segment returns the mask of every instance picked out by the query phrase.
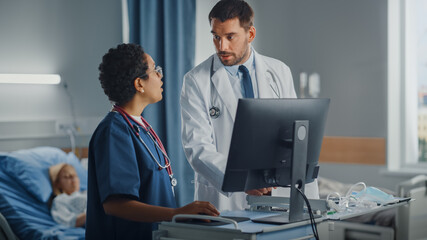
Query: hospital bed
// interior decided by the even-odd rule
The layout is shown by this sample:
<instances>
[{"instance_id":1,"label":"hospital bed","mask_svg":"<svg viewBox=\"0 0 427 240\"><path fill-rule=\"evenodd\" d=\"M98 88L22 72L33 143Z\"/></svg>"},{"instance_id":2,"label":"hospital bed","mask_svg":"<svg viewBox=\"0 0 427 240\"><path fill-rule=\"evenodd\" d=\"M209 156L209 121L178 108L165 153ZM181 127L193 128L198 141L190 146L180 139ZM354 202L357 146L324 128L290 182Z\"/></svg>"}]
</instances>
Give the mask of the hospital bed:
<instances>
[{"instance_id":1,"label":"hospital bed","mask_svg":"<svg viewBox=\"0 0 427 240\"><path fill-rule=\"evenodd\" d=\"M84 228L70 228L57 224L52 218L47 203L52 191L51 185L49 180L48 171L49 166L63 162L70 164L74 166L80 178L82 191L87 188L87 170L83 168L78 159L73 153L65 153L61 149L50 147L37 147L39 148L28 149L11 152L0 152L0 235L0 239L68 239L84 239L85 233Z\"/></svg>"},{"instance_id":2,"label":"hospital bed","mask_svg":"<svg viewBox=\"0 0 427 240\"><path fill-rule=\"evenodd\" d=\"M409 180L398 184L398 194L403 197L410 197L416 200L415 201L411 201L408 205L400 207L397 213L397 240L403 239L407 240L418 239L427 239L427 175L419 175Z\"/></svg>"}]
</instances>

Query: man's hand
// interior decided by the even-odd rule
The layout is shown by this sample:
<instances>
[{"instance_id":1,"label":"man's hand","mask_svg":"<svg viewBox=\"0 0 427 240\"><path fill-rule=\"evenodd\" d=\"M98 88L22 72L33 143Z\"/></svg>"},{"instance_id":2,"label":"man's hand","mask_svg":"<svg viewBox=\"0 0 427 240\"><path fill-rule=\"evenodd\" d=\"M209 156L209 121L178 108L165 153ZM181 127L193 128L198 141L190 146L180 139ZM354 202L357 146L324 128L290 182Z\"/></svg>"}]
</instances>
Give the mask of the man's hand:
<instances>
[{"instance_id":1,"label":"man's hand","mask_svg":"<svg viewBox=\"0 0 427 240\"><path fill-rule=\"evenodd\" d=\"M270 195L271 191L272 191L272 187L267 188L255 189L246 191L246 194L250 195L259 196L266 195Z\"/></svg>"}]
</instances>

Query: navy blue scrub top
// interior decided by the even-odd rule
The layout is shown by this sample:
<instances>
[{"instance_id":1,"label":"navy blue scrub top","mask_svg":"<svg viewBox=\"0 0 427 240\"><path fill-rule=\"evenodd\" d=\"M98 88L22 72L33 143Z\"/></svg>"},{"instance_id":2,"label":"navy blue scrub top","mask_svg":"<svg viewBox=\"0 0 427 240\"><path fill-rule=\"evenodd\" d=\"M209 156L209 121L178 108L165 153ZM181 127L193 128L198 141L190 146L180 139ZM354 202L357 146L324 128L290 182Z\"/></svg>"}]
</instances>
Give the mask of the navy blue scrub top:
<instances>
[{"instance_id":1,"label":"navy blue scrub top","mask_svg":"<svg viewBox=\"0 0 427 240\"><path fill-rule=\"evenodd\" d=\"M116 112L110 112L97 127L91 139L89 146L88 187L88 195L86 229L86 239L151 239L152 231L157 229L158 223L144 223L131 221L105 214L102 203L111 195L118 195L147 204L173 208L177 208L169 177L165 169L159 170L158 166L148 151L138 138L133 130L122 116ZM141 127L140 136L163 167L166 161L160 150L158 150L146 132ZM130 117L131 124L136 124Z\"/></svg>"}]
</instances>

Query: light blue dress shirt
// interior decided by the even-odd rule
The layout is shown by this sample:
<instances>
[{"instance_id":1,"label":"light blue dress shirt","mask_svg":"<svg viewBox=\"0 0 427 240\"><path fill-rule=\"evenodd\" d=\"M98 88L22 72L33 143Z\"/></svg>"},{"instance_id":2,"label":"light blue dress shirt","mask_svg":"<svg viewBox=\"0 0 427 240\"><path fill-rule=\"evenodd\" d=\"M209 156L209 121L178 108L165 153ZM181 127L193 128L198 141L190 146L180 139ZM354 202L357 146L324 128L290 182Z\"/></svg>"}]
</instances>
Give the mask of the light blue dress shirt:
<instances>
[{"instance_id":1,"label":"light blue dress shirt","mask_svg":"<svg viewBox=\"0 0 427 240\"><path fill-rule=\"evenodd\" d=\"M232 88L236 98L236 102L239 98L243 98L244 94L244 90L242 82L243 75L238 69L240 65L235 65L231 66L225 66L226 71L227 71ZM253 51L251 48L251 52L250 56L246 62L242 64L241 65L244 65L249 71L251 78L254 94L254 98L258 98L258 91L255 68L255 64Z\"/></svg>"}]
</instances>

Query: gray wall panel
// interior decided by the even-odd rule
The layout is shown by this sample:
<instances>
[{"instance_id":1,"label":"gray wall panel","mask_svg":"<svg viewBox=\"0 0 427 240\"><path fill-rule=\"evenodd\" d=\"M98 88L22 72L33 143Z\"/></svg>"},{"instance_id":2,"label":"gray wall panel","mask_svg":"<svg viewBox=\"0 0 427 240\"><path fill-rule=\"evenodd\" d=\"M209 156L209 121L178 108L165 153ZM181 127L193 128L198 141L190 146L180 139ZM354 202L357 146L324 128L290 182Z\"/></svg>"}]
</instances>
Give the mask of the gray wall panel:
<instances>
[{"instance_id":1,"label":"gray wall panel","mask_svg":"<svg viewBox=\"0 0 427 240\"><path fill-rule=\"evenodd\" d=\"M332 99L325 135L334 136L386 137L387 81L387 0L376 1L364 0L359 1L345 0L327 0L323 1L309 0L296 1L290 0L269 0L267 5L265 1L253 1L256 15L257 38L255 45L259 52L282 60L291 67L297 92L299 88L299 72L311 73L316 72L320 74L321 82L321 92L320 97L327 97Z\"/></svg>"},{"instance_id":2,"label":"gray wall panel","mask_svg":"<svg viewBox=\"0 0 427 240\"><path fill-rule=\"evenodd\" d=\"M93 0L89 1L81 0L43 0L27 1L21 0L11 1L1 0L0 5L0 73L57 73L61 75L63 82L59 85L22 85L0 84L0 124L7 124L12 121L30 121L44 121L49 122L61 119L72 119L71 106L73 105L77 119L96 118L103 117L109 109L110 105L100 86L98 78L98 66L104 53L110 48L121 42L122 33L121 12L121 1L113 0ZM0 150L11 150L27 146L14 140L10 142L6 139L14 130L20 137L23 133L21 128L9 130L7 137L0 133ZM43 128L38 129L35 124L32 134L39 135L47 135ZM48 145L58 145L54 138L50 143L46 138L39 142ZM87 129L86 134L93 131L96 124L89 126L83 122ZM63 84L67 82L72 105ZM68 141L66 141L58 147L69 147ZM87 147L87 139L79 143Z\"/></svg>"}]
</instances>

